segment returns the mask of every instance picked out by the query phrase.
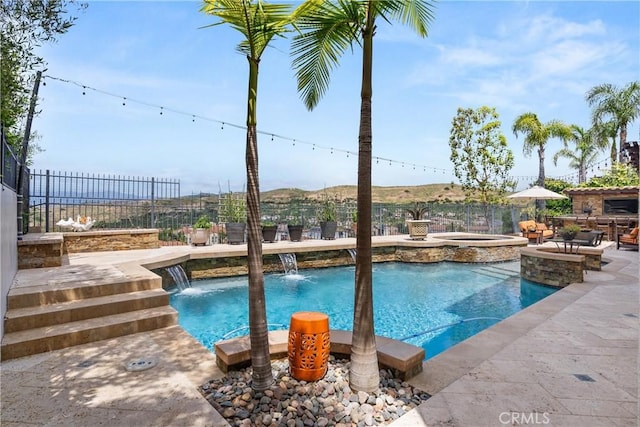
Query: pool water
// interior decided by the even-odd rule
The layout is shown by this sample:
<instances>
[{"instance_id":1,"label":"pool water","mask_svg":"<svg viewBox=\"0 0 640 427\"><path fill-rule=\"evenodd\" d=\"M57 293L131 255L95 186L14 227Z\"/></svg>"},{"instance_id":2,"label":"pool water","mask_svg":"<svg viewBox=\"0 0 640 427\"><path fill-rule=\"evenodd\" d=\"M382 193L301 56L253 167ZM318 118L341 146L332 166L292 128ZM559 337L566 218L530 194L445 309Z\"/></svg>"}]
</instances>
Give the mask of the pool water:
<instances>
[{"instance_id":1,"label":"pool water","mask_svg":"<svg viewBox=\"0 0 640 427\"><path fill-rule=\"evenodd\" d=\"M374 265L373 283L375 333L379 335L402 340L424 348L427 359L553 293L555 289L519 279L519 262L492 264L465 264L444 262L432 264L384 263ZM328 314L331 329L352 330L355 268L351 266L306 270L297 275L271 274L265 275L266 306L269 329L288 329L291 314L298 311L318 311ZM249 334L247 276L231 278L202 280L193 282L192 287L181 292L173 291L170 298L171 304L179 313L179 324L210 350L218 340Z\"/></svg>"}]
</instances>

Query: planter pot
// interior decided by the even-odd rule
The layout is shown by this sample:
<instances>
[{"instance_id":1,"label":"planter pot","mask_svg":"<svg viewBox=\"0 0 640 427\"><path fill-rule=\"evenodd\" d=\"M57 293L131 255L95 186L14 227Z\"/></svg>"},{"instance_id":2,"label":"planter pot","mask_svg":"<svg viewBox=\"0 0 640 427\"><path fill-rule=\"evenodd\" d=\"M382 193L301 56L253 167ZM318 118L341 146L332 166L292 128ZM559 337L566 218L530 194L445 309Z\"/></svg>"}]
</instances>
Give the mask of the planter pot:
<instances>
[{"instance_id":1,"label":"planter pot","mask_svg":"<svg viewBox=\"0 0 640 427\"><path fill-rule=\"evenodd\" d=\"M290 241L294 241L297 242L302 240L303 226L301 225L288 225L288 232Z\"/></svg>"},{"instance_id":2,"label":"planter pot","mask_svg":"<svg viewBox=\"0 0 640 427\"><path fill-rule=\"evenodd\" d=\"M225 227L227 236L227 243L232 244L241 244L245 242L246 223L226 223Z\"/></svg>"},{"instance_id":3,"label":"planter pot","mask_svg":"<svg viewBox=\"0 0 640 427\"><path fill-rule=\"evenodd\" d=\"M277 231L277 225L268 226L262 226L262 229L263 241L272 243L276 241Z\"/></svg>"},{"instance_id":4,"label":"planter pot","mask_svg":"<svg viewBox=\"0 0 640 427\"><path fill-rule=\"evenodd\" d=\"M194 245L205 245L209 243L210 239L211 233L210 229L201 228L197 228L192 231L191 236L191 243Z\"/></svg>"},{"instance_id":5,"label":"planter pot","mask_svg":"<svg viewBox=\"0 0 640 427\"><path fill-rule=\"evenodd\" d=\"M576 233L563 233L562 236L563 240L568 241L570 241L574 239L576 235Z\"/></svg>"},{"instance_id":6,"label":"planter pot","mask_svg":"<svg viewBox=\"0 0 640 427\"><path fill-rule=\"evenodd\" d=\"M428 225L430 222L430 220L407 220L406 223L408 227L409 233L411 239L426 239L428 232Z\"/></svg>"},{"instance_id":7,"label":"planter pot","mask_svg":"<svg viewBox=\"0 0 640 427\"><path fill-rule=\"evenodd\" d=\"M327 240L331 240L335 239L335 237L337 229L337 222L335 221L322 221L321 223L320 221L321 233L321 238Z\"/></svg>"}]
</instances>

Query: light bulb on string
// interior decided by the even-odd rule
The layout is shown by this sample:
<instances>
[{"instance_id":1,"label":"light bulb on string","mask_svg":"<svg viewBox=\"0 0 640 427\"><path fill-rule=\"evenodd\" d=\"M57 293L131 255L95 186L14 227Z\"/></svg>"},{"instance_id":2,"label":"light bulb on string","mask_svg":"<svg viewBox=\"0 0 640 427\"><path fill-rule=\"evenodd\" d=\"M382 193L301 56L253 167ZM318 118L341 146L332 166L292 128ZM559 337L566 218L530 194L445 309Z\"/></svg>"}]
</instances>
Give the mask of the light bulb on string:
<instances>
[{"instance_id":1,"label":"light bulb on string","mask_svg":"<svg viewBox=\"0 0 640 427\"><path fill-rule=\"evenodd\" d=\"M123 100L122 105L125 106L126 104L126 97L124 97Z\"/></svg>"},{"instance_id":2,"label":"light bulb on string","mask_svg":"<svg viewBox=\"0 0 640 427\"><path fill-rule=\"evenodd\" d=\"M197 116L193 115L192 118L192 122L195 122L195 117Z\"/></svg>"},{"instance_id":3,"label":"light bulb on string","mask_svg":"<svg viewBox=\"0 0 640 427\"><path fill-rule=\"evenodd\" d=\"M272 133L271 138L272 143L274 140L274 136Z\"/></svg>"},{"instance_id":4,"label":"light bulb on string","mask_svg":"<svg viewBox=\"0 0 640 427\"><path fill-rule=\"evenodd\" d=\"M86 86L83 86L83 90L82 94L85 95L86 95Z\"/></svg>"},{"instance_id":5,"label":"light bulb on string","mask_svg":"<svg viewBox=\"0 0 640 427\"><path fill-rule=\"evenodd\" d=\"M222 122L221 125L221 130L224 130L224 124L226 123Z\"/></svg>"},{"instance_id":6,"label":"light bulb on string","mask_svg":"<svg viewBox=\"0 0 640 427\"><path fill-rule=\"evenodd\" d=\"M160 115L163 115L163 108L161 105L160 110Z\"/></svg>"}]
</instances>

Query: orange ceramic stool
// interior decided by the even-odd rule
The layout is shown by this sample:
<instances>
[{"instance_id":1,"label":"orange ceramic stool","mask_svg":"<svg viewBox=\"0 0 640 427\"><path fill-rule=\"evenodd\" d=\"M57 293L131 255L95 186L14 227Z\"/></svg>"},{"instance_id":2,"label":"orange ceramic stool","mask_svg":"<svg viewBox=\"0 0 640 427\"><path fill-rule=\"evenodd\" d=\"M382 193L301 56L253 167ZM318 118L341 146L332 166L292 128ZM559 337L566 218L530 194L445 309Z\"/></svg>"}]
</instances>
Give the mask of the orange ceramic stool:
<instances>
[{"instance_id":1,"label":"orange ceramic stool","mask_svg":"<svg viewBox=\"0 0 640 427\"><path fill-rule=\"evenodd\" d=\"M315 381L321 379L326 374L330 350L329 320L327 314L316 312L298 312L291 315L288 342L288 356L290 372L295 379L307 381Z\"/></svg>"}]
</instances>

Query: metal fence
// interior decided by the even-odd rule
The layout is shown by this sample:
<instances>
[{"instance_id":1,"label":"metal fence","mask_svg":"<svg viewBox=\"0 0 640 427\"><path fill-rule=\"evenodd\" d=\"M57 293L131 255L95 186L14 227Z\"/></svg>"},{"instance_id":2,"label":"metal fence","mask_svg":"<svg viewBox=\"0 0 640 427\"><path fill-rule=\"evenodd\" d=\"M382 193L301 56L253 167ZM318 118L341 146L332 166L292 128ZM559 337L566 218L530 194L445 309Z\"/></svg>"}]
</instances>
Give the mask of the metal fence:
<instances>
[{"instance_id":1,"label":"metal fence","mask_svg":"<svg viewBox=\"0 0 640 427\"><path fill-rule=\"evenodd\" d=\"M28 202L29 210L28 223L31 231L62 231L55 223L62 220L90 217L95 221L93 228L99 229L160 228L160 240L174 243L187 243L190 226L201 216L205 215L215 224L222 222L220 195L205 193L180 196L180 180L170 179L115 176L60 172L47 170L30 173ZM429 231L433 233L453 231L500 234L514 233L514 225L519 219L519 211L510 206L489 206L486 210L483 206L460 203L428 203L425 217L430 219ZM293 200L285 203L263 202L261 208L262 220L280 224L301 224L305 227L305 238L319 238L320 230L318 216L322 206L321 202L310 200ZM407 211L412 205L374 203L372 211L372 235L408 234L405 220L410 218ZM336 202L338 237L354 236L353 227L356 205L355 201ZM220 234L217 241L224 241L224 235ZM281 226L281 232L285 233L286 227Z\"/></svg>"},{"instance_id":2,"label":"metal fence","mask_svg":"<svg viewBox=\"0 0 640 427\"><path fill-rule=\"evenodd\" d=\"M59 172L47 170L30 173L28 202L29 210L29 228L38 227L43 231L57 231L56 224L59 220L74 219L80 217L91 218L96 221L94 227L111 229L134 228L155 228L162 223L167 212L166 206L171 205L170 211L174 212L174 203L180 203L180 184L178 180L170 179L135 177Z\"/></svg>"}]
</instances>

